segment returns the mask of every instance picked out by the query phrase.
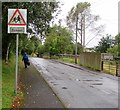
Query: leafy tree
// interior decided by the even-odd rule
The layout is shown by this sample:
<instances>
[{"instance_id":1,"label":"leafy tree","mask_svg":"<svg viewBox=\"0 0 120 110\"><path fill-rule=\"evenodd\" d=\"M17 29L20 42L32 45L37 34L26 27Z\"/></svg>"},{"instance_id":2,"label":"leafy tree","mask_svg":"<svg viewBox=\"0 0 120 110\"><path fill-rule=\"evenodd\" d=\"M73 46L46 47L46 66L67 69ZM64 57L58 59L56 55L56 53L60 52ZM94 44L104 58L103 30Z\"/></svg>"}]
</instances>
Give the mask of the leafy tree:
<instances>
[{"instance_id":1,"label":"leafy tree","mask_svg":"<svg viewBox=\"0 0 120 110\"><path fill-rule=\"evenodd\" d=\"M111 48L107 49L108 54L109 53L112 53L116 56L120 56L120 34L116 35L114 40L112 40L112 42L113 46Z\"/></svg>"},{"instance_id":2,"label":"leafy tree","mask_svg":"<svg viewBox=\"0 0 120 110\"><path fill-rule=\"evenodd\" d=\"M78 41L77 46L77 54L81 54L79 53L83 52L83 47ZM75 54L75 47L76 45L74 43L73 54Z\"/></svg>"},{"instance_id":3,"label":"leafy tree","mask_svg":"<svg viewBox=\"0 0 120 110\"><path fill-rule=\"evenodd\" d=\"M66 48L66 52L64 53L69 54L74 54L75 50L75 44L74 43L70 43Z\"/></svg>"},{"instance_id":4,"label":"leafy tree","mask_svg":"<svg viewBox=\"0 0 120 110\"><path fill-rule=\"evenodd\" d=\"M31 42L33 42L35 47L33 52L36 53L37 53L37 49L40 44L41 44L41 40L35 36L33 36L30 38Z\"/></svg>"},{"instance_id":5,"label":"leafy tree","mask_svg":"<svg viewBox=\"0 0 120 110\"><path fill-rule=\"evenodd\" d=\"M34 41L33 43L30 39L26 47L26 51L28 54L32 54L33 51L34 53L35 46Z\"/></svg>"},{"instance_id":6,"label":"leafy tree","mask_svg":"<svg viewBox=\"0 0 120 110\"><path fill-rule=\"evenodd\" d=\"M107 49L107 53L111 53L115 55L116 56L118 56L118 45L114 46L110 48Z\"/></svg>"},{"instance_id":7,"label":"leafy tree","mask_svg":"<svg viewBox=\"0 0 120 110\"><path fill-rule=\"evenodd\" d=\"M79 53L83 52L83 47L78 41L77 45L78 49L77 54L81 54Z\"/></svg>"},{"instance_id":8,"label":"leafy tree","mask_svg":"<svg viewBox=\"0 0 120 110\"><path fill-rule=\"evenodd\" d=\"M59 8L58 2L31 2L33 3L27 2L3 2L2 5L2 14L3 12L2 19L2 28L3 32L2 37L2 45L3 49L2 52L3 58L6 57L6 54L9 53L10 49L14 47L13 43L11 43L16 41L15 36L15 34L8 34L7 31L7 23L8 21L7 22L8 10L10 8L16 8L14 9L18 8L27 9L27 18L28 18L27 20L28 28L27 32L32 33L36 33L36 34L41 36L41 37L45 36L46 33L49 27L49 24L53 17L53 13ZM21 40L25 40L23 39L25 38L21 39Z\"/></svg>"},{"instance_id":9,"label":"leafy tree","mask_svg":"<svg viewBox=\"0 0 120 110\"><path fill-rule=\"evenodd\" d=\"M50 55L59 54L64 54L66 52L66 48L68 45L66 44L69 44L69 39L65 36L58 36L56 37L52 37L52 39L49 37L46 39L45 46L47 49L45 49L49 51L46 51L50 53ZM51 41L51 42L48 41L52 40Z\"/></svg>"},{"instance_id":10,"label":"leafy tree","mask_svg":"<svg viewBox=\"0 0 120 110\"><path fill-rule=\"evenodd\" d=\"M106 50L112 46L112 42L111 35L105 35L107 36L100 39L102 40L100 40L98 45L95 50L98 52L105 53L108 51Z\"/></svg>"},{"instance_id":11,"label":"leafy tree","mask_svg":"<svg viewBox=\"0 0 120 110\"><path fill-rule=\"evenodd\" d=\"M116 37L116 43L118 46L118 56L120 56L120 35L119 33Z\"/></svg>"},{"instance_id":12,"label":"leafy tree","mask_svg":"<svg viewBox=\"0 0 120 110\"><path fill-rule=\"evenodd\" d=\"M44 55L45 50L45 46L41 44L40 44L37 49L38 55L38 56L42 57L43 53Z\"/></svg>"},{"instance_id":13,"label":"leafy tree","mask_svg":"<svg viewBox=\"0 0 120 110\"><path fill-rule=\"evenodd\" d=\"M115 45L119 45L120 43L120 34L119 34L115 36Z\"/></svg>"},{"instance_id":14,"label":"leafy tree","mask_svg":"<svg viewBox=\"0 0 120 110\"><path fill-rule=\"evenodd\" d=\"M31 40L26 37L26 38L23 39L25 40L20 40L19 47L19 55L21 52L22 56L25 52L28 54L32 54L30 53L34 52L35 48L35 43Z\"/></svg>"},{"instance_id":15,"label":"leafy tree","mask_svg":"<svg viewBox=\"0 0 120 110\"><path fill-rule=\"evenodd\" d=\"M68 51L68 47L72 42L72 36L71 32L70 32L65 28L60 27L62 26L55 26L51 28L49 33L46 35L49 37L46 38L45 45L45 50L49 53L51 54L49 55L59 54L63 54L67 52Z\"/></svg>"}]
</instances>

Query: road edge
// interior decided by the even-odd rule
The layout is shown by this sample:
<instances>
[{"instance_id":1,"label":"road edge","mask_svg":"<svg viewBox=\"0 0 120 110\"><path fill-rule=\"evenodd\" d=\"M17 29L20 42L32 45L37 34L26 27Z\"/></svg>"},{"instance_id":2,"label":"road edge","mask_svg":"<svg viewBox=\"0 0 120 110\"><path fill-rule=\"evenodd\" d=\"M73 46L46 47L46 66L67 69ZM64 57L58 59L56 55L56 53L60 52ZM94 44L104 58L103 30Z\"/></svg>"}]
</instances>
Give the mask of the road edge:
<instances>
[{"instance_id":1,"label":"road edge","mask_svg":"<svg viewBox=\"0 0 120 110\"><path fill-rule=\"evenodd\" d=\"M67 107L63 102L59 96L57 95L57 91L55 91L46 79L43 75L42 73L41 75L41 73L37 68L32 62L33 61L30 61L33 65L43 78L43 79L50 88L55 95L57 99L58 99L63 107L63 108L67 109Z\"/></svg>"},{"instance_id":2,"label":"road edge","mask_svg":"<svg viewBox=\"0 0 120 110\"><path fill-rule=\"evenodd\" d=\"M52 61L60 63L65 65L79 69L89 72L93 74L97 74L95 75L100 74L106 77L111 79L116 80L118 81L119 77L111 75L112 74L108 74L106 73L100 72L93 70L89 69L89 68L77 65L69 63L63 62L64 61L54 60L52 58Z\"/></svg>"}]
</instances>

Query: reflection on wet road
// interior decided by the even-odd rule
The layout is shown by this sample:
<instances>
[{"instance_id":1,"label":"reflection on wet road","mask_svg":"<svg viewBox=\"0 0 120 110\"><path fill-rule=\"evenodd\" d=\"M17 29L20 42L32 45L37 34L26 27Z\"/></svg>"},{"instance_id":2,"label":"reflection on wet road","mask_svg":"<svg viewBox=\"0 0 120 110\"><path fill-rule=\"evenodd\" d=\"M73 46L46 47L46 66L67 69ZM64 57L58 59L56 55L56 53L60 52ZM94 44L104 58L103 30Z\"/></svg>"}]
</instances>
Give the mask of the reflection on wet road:
<instances>
[{"instance_id":1,"label":"reflection on wet road","mask_svg":"<svg viewBox=\"0 0 120 110\"><path fill-rule=\"evenodd\" d=\"M60 63L49 60L38 58L31 58L31 61L37 69L42 75L56 93L60 99L65 105L66 107L71 108L117 108L118 106L118 81L116 77L115 79L109 78L101 74L93 74L96 72L93 72L93 73L83 69L77 69Z\"/></svg>"}]
</instances>

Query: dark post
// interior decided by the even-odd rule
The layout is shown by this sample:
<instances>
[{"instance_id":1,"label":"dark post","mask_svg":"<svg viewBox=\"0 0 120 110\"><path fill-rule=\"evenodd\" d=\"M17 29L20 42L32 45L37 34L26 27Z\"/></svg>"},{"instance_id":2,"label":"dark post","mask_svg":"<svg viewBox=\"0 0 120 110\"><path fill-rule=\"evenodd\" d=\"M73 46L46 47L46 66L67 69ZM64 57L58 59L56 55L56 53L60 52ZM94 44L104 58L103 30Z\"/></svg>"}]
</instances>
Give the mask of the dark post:
<instances>
[{"instance_id":1,"label":"dark post","mask_svg":"<svg viewBox=\"0 0 120 110\"><path fill-rule=\"evenodd\" d=\"M118 62L116 60L116 76L118 76Z\"/></svg>"},{"instance_id":2,"label":"dark post","mask_svg":"<svg viewBox=\"0 0 120 110\"><path fill-rule=\"evenodd\" d=\"M103 72L103 61L101 61L101 69Z\"/></svg>"}]
</instances>

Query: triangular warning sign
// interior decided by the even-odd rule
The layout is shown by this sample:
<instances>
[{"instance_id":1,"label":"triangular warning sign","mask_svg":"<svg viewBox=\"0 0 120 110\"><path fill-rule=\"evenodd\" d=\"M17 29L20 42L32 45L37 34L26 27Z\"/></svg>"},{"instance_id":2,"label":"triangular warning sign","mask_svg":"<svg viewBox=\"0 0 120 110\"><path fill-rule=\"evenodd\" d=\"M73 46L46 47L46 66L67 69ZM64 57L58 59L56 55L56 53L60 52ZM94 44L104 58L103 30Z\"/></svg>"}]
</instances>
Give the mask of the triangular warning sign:
<instances>
[{"instance_id":1,"label":"triangular warning sign","mask_svg":"<svg viewBox=\"0 0 120 110\"><path fill-rule=\"evenodd\" d=\"M16 9L16 10L13 14L13 15L8 23L8 25L26 25L25 21L22 15L19 10L20 9Z\"/></svg>"}]
</instances>

